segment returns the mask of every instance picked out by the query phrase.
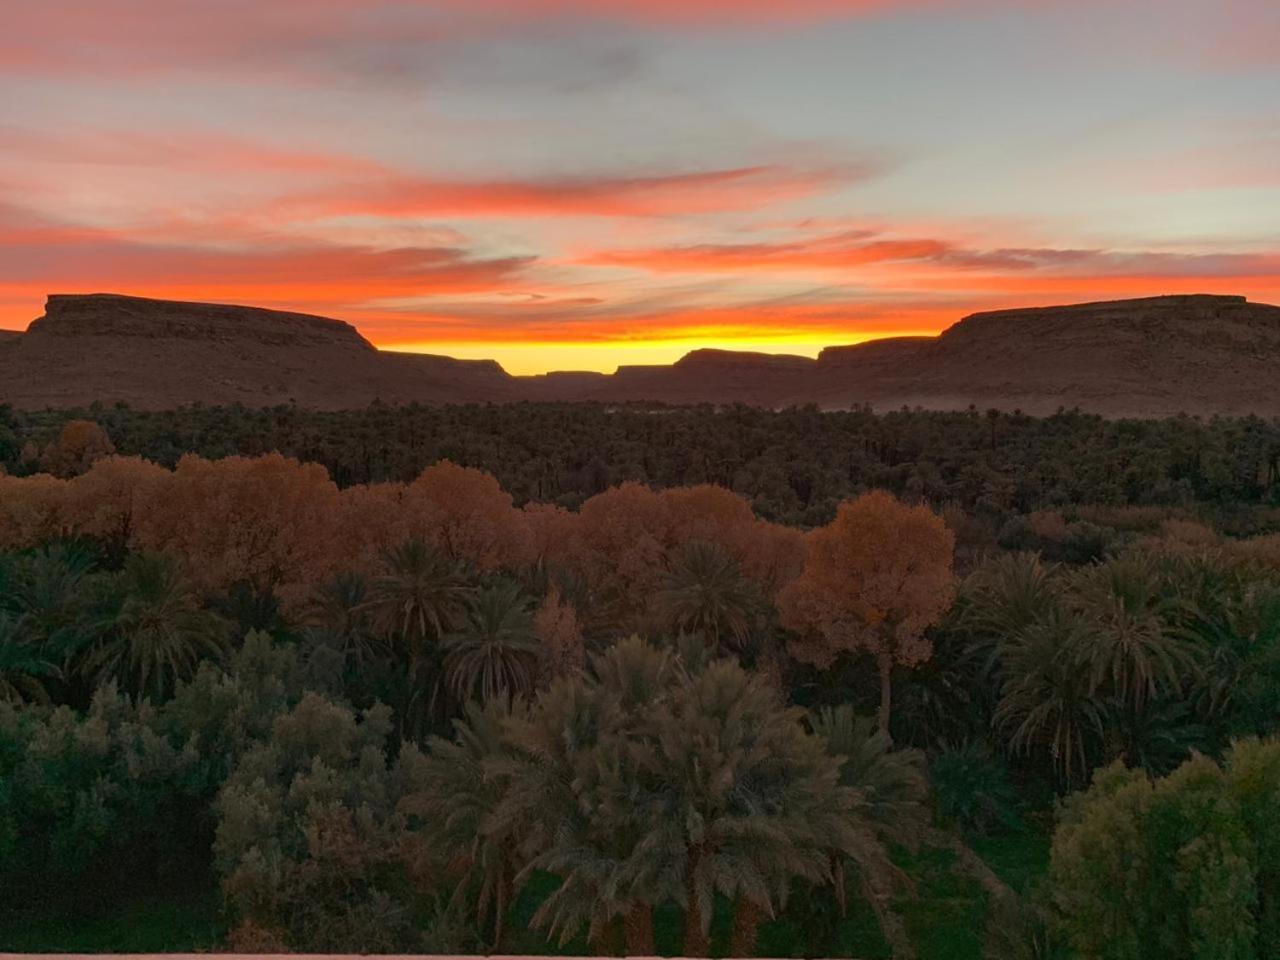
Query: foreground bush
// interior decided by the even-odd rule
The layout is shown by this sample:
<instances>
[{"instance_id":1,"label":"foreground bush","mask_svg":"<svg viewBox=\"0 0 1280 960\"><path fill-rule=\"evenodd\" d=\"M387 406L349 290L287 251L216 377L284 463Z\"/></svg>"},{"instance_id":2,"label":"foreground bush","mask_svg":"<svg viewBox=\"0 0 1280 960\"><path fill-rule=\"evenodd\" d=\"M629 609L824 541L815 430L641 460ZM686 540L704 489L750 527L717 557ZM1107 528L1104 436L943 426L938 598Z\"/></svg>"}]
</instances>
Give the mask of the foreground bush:
<instances>
[{"instance_id":1,"label":"foreground bush","mask_svg":"<svg viewBox=\"0 0 1280 960\"><path fill-rule=\"evenodd\" d=\"M1244 740L1232 746L1222 765L1197 755L1168 776L1154 781L1142 772L1115 765L1098 774L1089 790L1070 798L1063 807L1053 845L1049 881L1062 932L1083 957L1105 960L1266 960L1280 950L1280 740Z\"/></svg>"}]
</instances>

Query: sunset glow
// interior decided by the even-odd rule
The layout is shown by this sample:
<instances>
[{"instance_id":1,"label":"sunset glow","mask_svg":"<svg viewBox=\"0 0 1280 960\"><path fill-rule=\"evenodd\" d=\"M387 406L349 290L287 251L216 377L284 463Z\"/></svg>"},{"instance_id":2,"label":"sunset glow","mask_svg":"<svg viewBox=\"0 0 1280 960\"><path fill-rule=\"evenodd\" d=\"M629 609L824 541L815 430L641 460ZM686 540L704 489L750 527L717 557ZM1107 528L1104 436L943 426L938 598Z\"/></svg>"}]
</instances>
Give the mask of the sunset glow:
<instances>
[{"instance_id":1,"label":"sunset glow","mask_svg":"<svg viewBox=\"0 0 1280 960\"><path fill-rule=\"evenodd\" d=\"M381 347L497 360L513 373L613 369L621 364L667 363L704 346L814 356L825 345L937 332L973 310L1185 292L1232 293L1280 304L1280 5L1264 0L815 0L723 3L710 0L226 0L73 0L9 6L0 45L0 329L23 330L51 292L98 292L253 304L341 317Z\"/></svg>"}]
</instances>

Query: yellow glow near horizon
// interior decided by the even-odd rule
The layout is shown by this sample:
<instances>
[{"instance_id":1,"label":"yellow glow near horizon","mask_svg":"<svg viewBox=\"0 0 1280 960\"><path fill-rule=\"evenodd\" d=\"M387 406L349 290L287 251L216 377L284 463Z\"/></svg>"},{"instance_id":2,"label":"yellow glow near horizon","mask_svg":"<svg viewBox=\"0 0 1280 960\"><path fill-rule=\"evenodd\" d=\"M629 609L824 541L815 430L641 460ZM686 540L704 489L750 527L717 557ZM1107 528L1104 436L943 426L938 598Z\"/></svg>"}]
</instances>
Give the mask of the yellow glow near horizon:
<instances>
[{"instance_id":1,"label":"yellow glow near horizon","mask_svg":"<svg viewBox=\"0 0 1280 960\"><path fill-rule=\"evenodd\" d=\"M494 359L509 373L516 375L540 374L555 371L586 371L612 373L621 365L671 364L694 350L709 349L816 357L823 347L863 342L882 337L886 334L854 334L835 336L829 333L759 339L697 338L621 341L567 342L468 342L385 344L379 348L391 351L442 355L462 359ZM916 335L905 331L891 336Z\"/></svg>"}]
</instances>

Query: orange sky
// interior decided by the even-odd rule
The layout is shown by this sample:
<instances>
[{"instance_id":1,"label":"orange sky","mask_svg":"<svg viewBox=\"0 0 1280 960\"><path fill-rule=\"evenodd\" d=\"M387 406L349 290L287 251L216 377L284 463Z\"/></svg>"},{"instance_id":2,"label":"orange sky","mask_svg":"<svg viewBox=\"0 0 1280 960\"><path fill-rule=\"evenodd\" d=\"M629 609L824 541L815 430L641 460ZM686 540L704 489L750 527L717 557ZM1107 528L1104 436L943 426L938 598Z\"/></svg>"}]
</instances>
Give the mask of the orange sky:
<instances>
[{"instance_id":1,"label":"orange sky","mask_svg":"<svg viewBox=\"0 0 1280 960\"><path fill-rule=\"evenodd\" d=\"M346 318L379 346L497 359L511 372L613 368L622 363L666 362L705 346L813 354L825 345L890 335L936 333L971 310L1182 292L1234 293L1280 303L1280 41L1280 6L1265 0L806 0L789 3L641 0L228 0L215 6L189 0L72 0L13 9L0 48L0 328L24 329L50 292L110 292L264 305Z\"/></svg>"}]
</instances>

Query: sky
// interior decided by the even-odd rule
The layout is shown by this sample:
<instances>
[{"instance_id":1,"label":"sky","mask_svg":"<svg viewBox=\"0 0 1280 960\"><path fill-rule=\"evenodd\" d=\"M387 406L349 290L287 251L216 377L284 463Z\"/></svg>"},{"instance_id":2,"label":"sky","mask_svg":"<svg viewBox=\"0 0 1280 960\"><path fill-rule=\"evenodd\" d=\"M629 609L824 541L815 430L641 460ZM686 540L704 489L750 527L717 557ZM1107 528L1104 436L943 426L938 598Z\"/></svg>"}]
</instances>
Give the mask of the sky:
<instances>
[{"instance_id":1,"label":"sky","mask_svg":"<svg viewBox=\"0 0 1280 960\"><path fill-rule=\"evenodd\" d=\"M496 359L514 374L671 361L699 346L814 355L824 345L938 332L973 310L1188 292L1231 293L1280 304L1280 4L1273 0L217 0L0 0L0 329L24 329L51 292L98 292L251 304L340 317L382 348Z\"/></svg>"}]
</instances>

